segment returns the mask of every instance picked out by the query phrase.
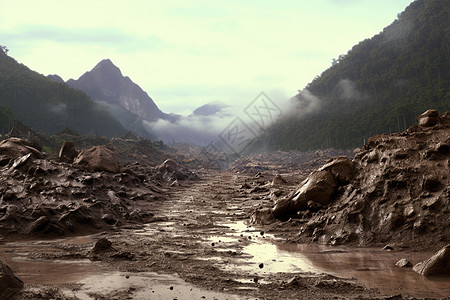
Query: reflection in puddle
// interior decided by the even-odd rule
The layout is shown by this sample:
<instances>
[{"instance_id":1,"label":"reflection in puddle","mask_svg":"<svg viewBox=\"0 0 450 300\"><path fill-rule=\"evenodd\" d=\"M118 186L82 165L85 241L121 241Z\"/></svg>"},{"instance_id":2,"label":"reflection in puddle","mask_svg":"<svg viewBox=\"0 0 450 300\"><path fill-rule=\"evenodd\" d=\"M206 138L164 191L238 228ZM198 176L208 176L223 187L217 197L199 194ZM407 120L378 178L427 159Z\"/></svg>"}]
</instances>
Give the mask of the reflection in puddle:
<instances>
[{"instance_id":1,"label":"reflection in puddle","mask_svg":"<svg viewBox=\"0 0 450 300\"><path fill-rule=\"evenodd\" d=\"M77 283L82 284L82 288L77 291L66 291L66 296L75 296L82 300L93 299L90 295L94 295L100 293L106 295L123 291L126 295L127 299L150 299L228 299L240 299L238 296L227 294L203 290L187 283L179 277L175 275L163 275L155 273L136 273L110 272L99 275L93 275L86 277Z\"/></svg>"},{"instance_id":2,"label":"reflection in puddle","mask_svg":"<svg viewBox=\"0 0 450 300\"><path fill-rule=\"evenodd\" d=\"M406 258L414 264L429 258L430 254L421 254L396 251L386 251L376 248L355 248L335 247L323 245L282 244L276 245L263 238L256 229L246 226L244 222L239 221L235 223L225 224L232 232L210 237L209 241L216 241L216 246L223 250L234 251L233 246L237 244L242 237L252 237L252 243L244 246L236 260L228 261L220 266L226 270L233 271L239 270L264 276L279 272L308 272L317 274L326 273L345 278L355 278L362 284L370 288L378 288L381 293L410 295L416 297L448 297L450 293L450 277L430 278L423 277L410 269L396 267L395 263L402 258Z\"/></svg>"},{"instance_id":3,"label":"reflection in puddle","mask_svg":"<svg viewBox=\"0 0 450 300\"><path fill-rule=\"evenodd\" d=\"M41 252L47 255L61 254L62 250L57 246L62 242L68 245L87 243L92 243L92 237L73 237L66 240L61 239L50 241L34 241L26 243L8 243L0 246L0 258L4 260L26 284L56 284L73 283L84 278L88 274L99 274L107 270L100 265L92 262L88 259L66 260L33 260L29 259L29 255L37 252Z\"/></svg>"},{"instance_id":4,"label":"reflection in puddle","mask_svg":"<svg viewBox=\"0 0 450 300\"><path fill-rule=\"evenodd\" d=\"M321 245L306 245L294 244L292 245L278 245L278 249L283 252L295 255L300 253L306 257L314 266L323 270L328 273L341 277L353 277L366 286L372 288L377 288L383 293L400 294L407 294L417 297L448 297L450 294L450 277L445 277L429 278L419 275L410 268L408 269L396 267L395 263L402 258L406 258L414 264L430 257L428 255L404 252L388 251L381 250L377 248L338 248Z\"/></svg>"},{"instance_id":5,"label":"reflection in puddle","mask_svg":"<svg viewBox=\"0 0 450 300\"><path fill-rule=\"evenodd\" d=\"M235 295L204 290L186 282L176 275L163 275L155 273L128 273L115 271L111 268L87 259L67 260L32 260L28 258L30 253L41 252L48 254L61 253L61 243L68 245L72 244L93 243L92 237L82 237L47 241L36 241L24 243L11 243L0 245L0 258L13 268L18 276L28 285L36 284L41 285L65 285L61 290L66 296L81 299L98 299L98 295L113 295L115 299L123 298L130 299L242 299Z\"/></svg>"}]
</instances>

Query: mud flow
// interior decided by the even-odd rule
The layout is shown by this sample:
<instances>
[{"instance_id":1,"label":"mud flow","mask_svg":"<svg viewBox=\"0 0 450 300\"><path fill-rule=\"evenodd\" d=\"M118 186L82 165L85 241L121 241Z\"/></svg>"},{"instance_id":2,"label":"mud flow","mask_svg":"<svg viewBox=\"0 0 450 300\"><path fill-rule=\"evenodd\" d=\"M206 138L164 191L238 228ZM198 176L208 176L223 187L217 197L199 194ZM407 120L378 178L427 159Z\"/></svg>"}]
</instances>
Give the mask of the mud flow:
<instances>
[{"instance_id":1,"label":"mud flow","mask_svg":"<svg viewBox=\"0 0 450 300\"><path fill-rule=\"evenodd\" d=\"M274 283L273 276L279 273L307 273L311 276L319 278L322 274L330 274L339 278L354 278L368 288L375 288L386 294L406 294L416 297L436 298L447 297L450 291L450 279L443 277L426 278L408 269L397 268L394 264L400 259L406 257L414 261L420 261L427 258L427 254L410 253L403 251L388 251L371 248L332 247L323 245L283 244L272 235L247 225L242 221L216 224L215 228L203 230L206 236L202 239L212 247L217 255L212 254L205 257L198 256L192 259L216 265L226 273L235 275L234 281L242 283L241 289L250 290ZM68 250L91 245L95 242L96 236L91 235L48 241L34 241L23 243L7 243L0 246L0 255L30 287L42 285L61 286L60 293L68 298L81 299L92 299L97 295L113 295L117 290L135 299L194 299L250 299L239 295L203 289L185 281L176 274L159 274L155 272L134 272L118 271L115 267L85 258L76 259L77 253L67 254ZM158 232L169 232L174 237L180 236L174 222L161 222L153 225L148 224L142 228L134 230L133 234L150 239ZM223 253L235 253L236 259L227 259L224 264ZM246 246L238 247L244 240ZM178 255L183 255L183 251L178 251ZM50 260L53 256L60 258Z\"/></svg>"},{"instance_id":2,"label":"mud flow","mask_svg":"<svg viewBox=\"0 0 450 300\"><path fill-rule=\"evenodd\" d=\"M445 219L448 190L445 179L422 181L422 188L430 188L430 192L416 191L422 204L410 208L402 198L408 190L396 188L401 194L390 200L394 180L380 175L381 184L361 196L356 192L358 184L370 184L362 171L364 166L379 167L373 163L357 165L343 156L333 159L323 154L274 153L238 159L231 170L196 169L194 173L170 159L155 167L136 162L125 165L120 172L93 171L86 167L44 159L32 159L31 154L10 160L2 169L5 192L0 210L0 257L18 277L5 267L4 271L16 285L17 299L54 299L63 300L86 299L112 300L131 299L386 299L443 298L450 296L449 276L437 277L420 275L409 268L395 267L396 262L404 258L416 266L447 244ZM392 155L393 164L400 166L404 160ZM331 180L330 189L322 190L324 180ZM387 242L392 243L391 251L382 250ZM20 141L10 139L9 144L21 146ZM105 155L112 150L94 148ZM384 199L374 198L386 189ZM384 210L371 205L377 200ZM348 202L348 197L358 197L358 201ZM311 198L325 200L320 202L306 201ZM289 162L277 167L281 161ZM410 233L415 239L407 239ZM321 164L319 171L313 172Z\"/></svg>"}]
</instances>

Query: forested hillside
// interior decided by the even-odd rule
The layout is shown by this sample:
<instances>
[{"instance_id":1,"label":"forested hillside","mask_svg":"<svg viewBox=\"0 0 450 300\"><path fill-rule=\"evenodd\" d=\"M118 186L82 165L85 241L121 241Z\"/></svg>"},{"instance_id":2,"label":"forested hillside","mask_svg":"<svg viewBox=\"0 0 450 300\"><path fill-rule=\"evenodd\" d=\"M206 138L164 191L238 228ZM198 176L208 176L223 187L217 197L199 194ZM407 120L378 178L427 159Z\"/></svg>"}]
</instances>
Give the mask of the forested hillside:
<instances>
[{"instance_id":1,"label":"forested hillside","mask_svg":"<svg viewBox=\"0 0 450 300\"><path fill-rule=\"evenodd\" d=\"M450 109L450 0L417 0L409 5L390 26L386 27L381 33L356 45L346 54L333 61L332 66L317 77L292 99L295 108L281 120L269 128L261 138L263 143L271 149L296 149L303 150L325 148L351 148L361 146L366 139L375 133L389 133L403 130L415 122L415 117L431 107L442 111Z\"/></svg>"},{"instance_id":2,"label":"forested hillside","mask_svg":"<svg viewBox=\"0 0 450 300\"><path fill-rule=\"evenodd\" d=\"M65 84L53 81L29 69L8 56L3 47L0 53L0 131L4 133L10 129L12 120L17 119L36 131L53 134L62 130L67 127L85 134L93 134L103 136L119 136L127 132L117 120L113 118L107 110L95 103L85 94L72 88Z\"/></svg>"}]
</instances>

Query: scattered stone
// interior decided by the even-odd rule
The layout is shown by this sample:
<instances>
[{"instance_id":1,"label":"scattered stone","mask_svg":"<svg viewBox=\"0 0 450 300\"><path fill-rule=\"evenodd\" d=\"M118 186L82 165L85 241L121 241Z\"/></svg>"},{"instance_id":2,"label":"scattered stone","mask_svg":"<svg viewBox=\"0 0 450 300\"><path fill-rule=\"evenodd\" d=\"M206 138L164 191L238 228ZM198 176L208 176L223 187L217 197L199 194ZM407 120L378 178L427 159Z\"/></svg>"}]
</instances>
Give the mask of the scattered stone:
<instances>
[{"instance_id":1,"label":"scattered stone","mask_svg":"<svg viewBox=\"0 0 450 300\"><path fill-rule=\"evenodd\" d=\"M76 150L73 142L68 141L63 143L60 149L58 157L60 161L69 162L67 163L72 163L75 158L76 158L78 154Z\"/></svg>"},{"instance_id":2,"label":"scattered stone","mask_svg":"<svg viewBox=\"0 0 450 300\"><path fill-rule=\"evenodd\" d=\"M279 174L277 174L272 181L272 186L281 185L285 184L288 182Z\"/></svg>"},{"instance_id":3,"label":"scattered stone","mask_svg":"<svg viewBox=\"0 0 450 300\"><path fill-rule=\"evenodd\" d=\"M418 273L425 276L442 276L446 275L446 276L450 275L450 244L440 250L430 258L415 265L414 264L413 270Z\"/></svg>"},{"instance_id":4,"label":"scattered stone","mask_svg":"<svg viewBox=\"0 0 450 300\"><path fill-rule=\"evenodd\" d=\"M105 171L113 173L117 173L120 171L118 161L113 151L103 146L97 146L87 149L83 149L74 160L74 164L84 165L90 168L94 171Z\"/></svg>"},{"instance_id":5,"label":"scattered stone","mask_svg":"<svg viewBox=\"0 0 450 300\"><path fill-rule=\"evenodd\" d=\"M395 249L393 247L389 245L385 245L383 248L383 250L389 251L393 251Z\"/></svg>"},{"instance_id":6,"label":"scattered stone","mask_svg":"<svg viewBox=\"0 0 450 300\"><path fill-rule=\"evenodd\" d=\"M398 267L403 268L409 268L413 266L411 262L408 260L404 258L400 259L395 265Z\"/></svg>"},{"instance_id":7,"label":"scattered stone","mask_svg":"<svg viewBox=\"0 0 450 300\"><path fill-rule=\"evenodd\" d=\"M431 127L441 123L441 118L438 111L434 109L429 109L431 110L428 110L416 118L418 122L419 126L427 127Z\"/></svg>"},{"instance_id":8,"label":"scattered stone","mask_svg":"<svg viewBox=\"0 0 450 300\"><path fill-rule=\"evenodd\" d=\"M128 251L124 251L116 253L112 255L111 256L111 257L117 259L132 260L134 258L134 254Z\"/></svg>"},{"instance_id":9,"label":"scattered stone","mask_svg":"<svg viewBox=\"0 0 450 300\"><path fill-rule=\"evenodd\" d=\"M0 299L11 299L23 288L24 284L22 280L17 277L13 271L4 261L0 260Z\"/></svg>"},{"instance_id":10,"label":"scattered stone","mask_svg":"<svg viewBox=\"0 0 450 300\"><path fill-rule=\"evenodd\" d=\"M262 263L261 264L260 262L259 267L261 270L264 266L264 264Z\"/></svg>"},{"instance_id":11,"label":"scattered stone","mask_svg":"<svg viewBox=\"0 0 450 300\"><path fill-rule=\"evenodd\" d=\"M112 246L112 242L110 241L106 238L102 238L97 241L92 249L93 254L94 253L97 253L106 251L110 250Z\"/></svg>"},{"instance_id":12,"label":"scattered stone","mask_svg":"<svg viewBox=\"0 0 450 300\"><path fill-rule=\"evenodd\" d=\"M105 214L103 215L102 215L101 219L106 223L110 225L113 225L117 223L117 219L111 214Z\"/></svg>"},{"instance_id":13,"label":"scattered stone","mask_svg":"<svg viewBox=\"0 0 450 300\"><path fill-rule=\"evenodd\" d=\"M166 172L171 173L175 172L178 168L178 164L175 160L171 159L166 159L162 164L158 166L158 171L162 172L160 173L164 173Z\"/></svg>"}]
</instances>

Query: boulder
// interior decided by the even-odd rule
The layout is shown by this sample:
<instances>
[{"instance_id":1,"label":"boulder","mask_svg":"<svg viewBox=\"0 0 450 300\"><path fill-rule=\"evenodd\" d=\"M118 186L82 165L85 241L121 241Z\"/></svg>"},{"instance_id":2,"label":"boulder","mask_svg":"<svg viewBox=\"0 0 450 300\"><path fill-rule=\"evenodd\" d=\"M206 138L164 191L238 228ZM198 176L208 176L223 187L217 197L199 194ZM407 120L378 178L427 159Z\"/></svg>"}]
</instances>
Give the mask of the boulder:
<instances>
[{"instance_id":1,"label":"boulder","mask_svg":"<svg viewBox=\"0 0 450 300\"><path fill-rule=\"evenodd\" d=\"M76 158L78 153L77 152L75 149L74 143L69 141L70 142L64 142L61 147L59 153L58 157L60 161L63 161L71 163Z\"/></svg>"},{"instance_id":2,"label":"boulder","mask_svg":"<svg viewBox=\"0 0 450 300\"><path fill-rule=\"evenodd\" d=\"M355 167L352 161L345 157L336 157L321 167L319 170L329 170L335 178L339 185L344 185L348 183L352 180L355 175Z\"/></svg>"},{"instance_id":3,"label":"boulder","mask_svg":"<svg viewBox=\"0 0 450 300\"><path fill-rule=\"evenodd\" d=\"M413 270L418 273L425 276L445 276L443 275L450 276L450 244L440 250L430 258L415 265L414 264Z\"/></svg>"},{"instance_id":4,"label":"boulder","mask_svg":"<svg viewBox=\"0 0 450 300\"><path fill-rule=\"evenodd\" d=\"M274 215L278 218L290 214L296 214L297 212L305 209L309 201L317 202L323 205L328 205L331 201L334 193L338 185L337 181L329 170L321 170L319 171L315 171L309 175L307 179L302 184L300 188L289 198L278 201L273 209Z\"/></svg>"},{"instance_id":5,"label":"boulder","mask_svg":"<svg viewBox=\"0 0 450 300\"><path fill-rule=\"evenodd\" d=\"M13 271L4 261L0 260L0 299L11 299L23 288L24 284L22 280L17 277Z\"/></svg>"},{"instance_id":6,"label":"boulder","mask_svg":"<svg viewBox=\"0 0 450 300\"><path fill-rule=\"evenodd\" d=\"M413 266L411 262L404 258L402 259L401 259L395 264L397 267L404 268L409 268Z\"/></svg>"},{"instance_id":7,"label":"boulder","mask_svg":"<svg viewBox=\"0 0 450 300\"><path fill-rule=\"evenodd\" d=\"M171 159L166 159L162 164L158 166L158 171L160 171L162 173L169 172L167 173L172 173L176 171L178 167L178 163L175 160Z\"/></svg>"},{"instance_id":8,"label":"boulder","mask_svg":"<svg viewBox=\"0 0 450 300\"><path fill-rule=\"evenodd\" d=\"M113 173L118 173L120 170L117 158L111 150L103 146L96 146L91 148L81 150L77 157L75 157L74 164L84 165L90 168L94 171L105 171Z\"/></svg>"},{"instance_id":9,"label":"boulder","mask_svg":"<svg viewBox=\"0 0 450 300\"><path fill-rule=\"evenodd\" d=\"M274 215L278 218L286 217L286 215L293 215L300 211L305 209L308 207L308 203L315 202L323 206L327 206L333 201L333 197L338 187L349 183L353 178L355 174L355 168L352 161L345 157L338 157L333 159L309 175L307 179L302 182L301 186L291 197L278 201L273 209Z\"/></svg>"},{"instance_id":10,"label":"boulder","mask_svg":"<svg viewBox=\"0 0 450 300\"><path fill-rule=\"evenodd\" d=\"M431 127L441 123L441 118L438 111L434 109L430 109L420 115L416 118L418 122L419 126L427 127Z\"/></svg>"},{"instance_id":11,"label":"boulder","mask_svg":"<svg viewBox=\"0 0 450 300\"><path fill-rule=\"evenodd\" d=\"M110 250L112 246L112 242L105 238L100 238L95 244L91 251L94 253L97 253L106 251Z\"/></svg>"},{"instance_id":12,"label":"boulder","mask_svg":"<svg viewBox=\"0 0 450 300\"><path fill-rule=\"evenodd\" d=\"M272 186L281 185L286 184L287 183L285 179L279 174L276 174L276 175L272 181Z\"/></svg>"},{"instance_id":13,"label":"boulder","mask_svg":"<svg viewBox=\"0 0 450 300\"><path fill-rule=\"evenodd\" d=\"M19 158L31 153L34 158L43 158L42 153L37 149L33 147L33 143L28 141L24 139L18 138L12 137L14 138L9 138L0 142L0 155L9 157L13 159Z\"/></svg>"}]
</instances>

